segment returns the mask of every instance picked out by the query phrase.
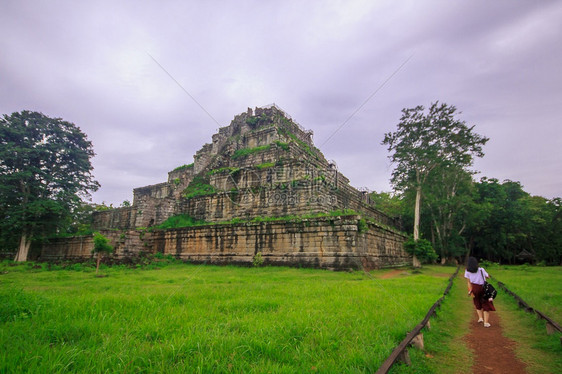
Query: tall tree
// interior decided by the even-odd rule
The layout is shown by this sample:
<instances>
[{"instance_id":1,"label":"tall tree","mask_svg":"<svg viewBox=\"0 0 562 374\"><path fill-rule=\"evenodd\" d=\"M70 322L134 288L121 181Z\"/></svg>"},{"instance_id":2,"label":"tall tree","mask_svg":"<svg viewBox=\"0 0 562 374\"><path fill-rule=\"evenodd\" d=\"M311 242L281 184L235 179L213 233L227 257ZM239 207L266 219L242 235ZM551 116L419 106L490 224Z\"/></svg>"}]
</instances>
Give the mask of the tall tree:
<instances>
[{"instance_id":1,"label":"tall tree","mask_svg":"<svg viewBox=\"0 0 562 374\"><path fill-rule=\"evenodd\" d=\"M489 139L473 132L474 126L468 127L465 122L455 118L457 108L443 103L436 102L431 104L427 113L423 106L402 110L402 115L396 131L386 134L382 143L388 146L388 151L392 153L389 158L395 165L391 181L396 191L415 190L414 222L413 233L414 240L419 240L420 213L422 194L422 190L431 171L438 167L445 165L462 169L466 169L472 165L473 156L483 157L482 147ZM419 262L414 255L414 266L420 266Z\"/></svg>"},{"instance_id":2,"label":"tall tree","mask_svg":"<svg viewBox=\"0 0 562 374\"><path fill-rule=\"evenodd\" d=\"M89 196L89 192L97 190L99 183L95 181L91 173L93 168L89 159L94 156L92 144L78 127L59 118L50 118L38 112L24 111L10 115L3 115L0 119L0 216L3 245L14 245L19 241L15 261L26 261L32 240L38 236L56 233L65 219L81 202L82 198Z\"/></svg>"},{"instance_id":3,"label":"tall tree","mask_svg":"<svg viewBox=\"0 0 562 374\"><path fill-rule=\"evenodd\" d=\"M466 252L465 240L463 236L468 224L472 222L473 206L474 206L472 193L473 187L472 175L463 169L445 164L435 168L428 176L427 182L422 191L427 215L431 222L429 226L432 243L439 254L443 263L450 257L458 257Z\"/></svg>"}]
</instances>

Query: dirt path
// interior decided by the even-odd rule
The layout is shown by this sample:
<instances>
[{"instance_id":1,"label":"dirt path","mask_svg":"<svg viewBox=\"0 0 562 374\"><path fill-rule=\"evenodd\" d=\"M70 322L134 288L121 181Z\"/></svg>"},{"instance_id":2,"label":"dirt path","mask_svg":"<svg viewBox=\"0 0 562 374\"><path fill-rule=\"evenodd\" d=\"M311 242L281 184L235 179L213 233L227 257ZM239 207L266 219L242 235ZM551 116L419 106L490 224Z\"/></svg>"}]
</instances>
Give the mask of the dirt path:
<instances>
[{"instance_id":1,"label":"dirt path","mask_svg":"<svg viewBox=\"0 0 562 374\"><path fill-rule=\"evenodd\" d=\"M474 311L470 325L470 333L464 337L470 349L474 352L474 363L472 369L473 373L492 373L496 374L503 373L513 374L526 373L526 365L515 356L515 342L503 336L501 318L501 310L490 313L490 321L491 327L485 328L482 323L477 323L476 311ZM472 307L472 300L468 299L467 307Z\"/></svg>"},{"instance_id":2,"label":"dirt path","mask_svg":"<svg viewBox=\"0 0 562 374\"><path fill-rule=\"evenodd\" d=\"M396 269L384 274L381 277L380 275L380 279L387 279L396 277L406 272L404 270Z\"/></svg>"},{"instance_id":3,"label":"dirt path","mask_svg":"<svg viewBox=\"0 0 562 374\"><path fill-rule=\"evenodd\" d=\"M402 275L406 276L411 275L407 270L403 269L394 269L380 276L380 279L388 279L397 277ZM448 273L432 273L431 276L448 278L452 275Z\"/></svg>"}]
</instances>

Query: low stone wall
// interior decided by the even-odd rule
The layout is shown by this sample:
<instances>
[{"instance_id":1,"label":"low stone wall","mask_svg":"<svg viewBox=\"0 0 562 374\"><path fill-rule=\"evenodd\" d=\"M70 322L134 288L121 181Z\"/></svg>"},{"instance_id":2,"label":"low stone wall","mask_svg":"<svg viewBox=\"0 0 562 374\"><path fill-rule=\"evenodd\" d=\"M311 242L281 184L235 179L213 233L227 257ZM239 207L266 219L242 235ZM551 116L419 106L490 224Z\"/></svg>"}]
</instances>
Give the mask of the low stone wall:
<instances>
[{"instance_id":1,"label":"low stone wall","mask_svg":"<svg viewBox=\"0 0 562 374\"><path fill-rule=\"evenodd\" d=\"M224 224L153 231L148 233L137 231L102 231L116 248L114 256L120 259L146 253L157 253L170 254L180 259L197 263L228 264L251 264L255 255L261 251L265 264L314 267L336 269L360 268L364 266L371 268L402 265L410 262L410 257L402 248L405 237L398 233L370 223L360 232L360 216L348 216L346 217L324 217L291 222L284 221L235 224ZM55 240L43 246L40 260L50 260L92 258L93 241L91 237L75 237Z\"/></svg>"},{"instance_id":2,"label":"low stone wall","mask_svg":"<svg viewBox=\"0 0 562 374\"><path fill-rule=\"evenodd\" d=\"M93 228L97 230L108 228L126 229L135 227L137 208L131 205L130 207L124 207L101 211L92 212Z\"/></svg>"},{"instance_id":3,"label":"low stone wall","mask_svg":"<svg viewBox=\"0 0 562 374\"><path fill-rule=\"evenodd\" d=\"M92 253L94 246L93 235L82 236L52 239L48 242L43 244L40 255L38 259L42 261L69 260L86 260L96 256ZM117 259L123 259L136 256L150 251L144 239L144 235L141 231L131 230L127 231L101 230L100 232L109 239L110 243L115 249L111 257Z\"/></svg>"},{"instance_id":4,"label":"low stone wall","mask_svg":"<svg viewBox=\"0 0 562 374\"><path fill-rule=\"evenodd\" d=\"M93 258L93 240L92 236L78 236L78 237L50 239L48 243L43 244L39 260L46 261L66 259L86 259Z\"/></svg>"}]
</instances>

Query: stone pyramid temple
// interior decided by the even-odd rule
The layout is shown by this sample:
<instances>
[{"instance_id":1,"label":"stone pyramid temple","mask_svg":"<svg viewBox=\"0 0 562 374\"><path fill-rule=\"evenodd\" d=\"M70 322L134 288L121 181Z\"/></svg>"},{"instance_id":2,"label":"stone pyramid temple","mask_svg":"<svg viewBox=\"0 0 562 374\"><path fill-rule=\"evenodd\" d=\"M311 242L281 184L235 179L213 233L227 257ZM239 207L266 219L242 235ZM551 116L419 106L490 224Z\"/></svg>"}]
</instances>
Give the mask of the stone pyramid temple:
<instances>
[{"instance_id":1,"label":"stone pyramid temple","mask_svg":"<svg viewBox=\"0 0 562 374\"><path fill-rule=\"evenodd\" d=\"M193 163L181 166L169 172L167 182L135 189L132 206L96 212L93 217L93 227L111 239L116 249L114 257L121 258L159 252L192 262L251 264L259 253L265 264L310 266L334 269L389 266L409 263L409 257L401 248L405 238L398 221L381 213L370 202L369 195L350 186L349 181L313 144L312 131L307 131L277 106L269 105L237 115L228 126L219 129L212 137L212 143L204 145L194 156ZM55 240L43 245L41 259L91 258L92 237L85 236ZM173 227L174 220L190 222L182 227Z\"/></svg>"}]
</instances>

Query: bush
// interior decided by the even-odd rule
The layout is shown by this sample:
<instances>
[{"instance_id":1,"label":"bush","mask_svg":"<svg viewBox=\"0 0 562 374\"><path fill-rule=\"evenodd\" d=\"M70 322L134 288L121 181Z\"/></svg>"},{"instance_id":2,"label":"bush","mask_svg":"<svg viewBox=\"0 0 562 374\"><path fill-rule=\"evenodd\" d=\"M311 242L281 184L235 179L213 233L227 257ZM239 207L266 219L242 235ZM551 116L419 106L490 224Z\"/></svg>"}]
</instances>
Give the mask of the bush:
<instances>
[{"instance_id":1,"label":"bush","mask_svg":"<svg viewBox=\"0 0 562 374\"><path fill-rule=\"evenodd\" d=\"M94 241L94 247L93 252L97 253L102 252L110 253L113 252L114 248L109 243L109 239L103 235L98 232L95 232L93 237Z\"/></svg>"},{"instance_id":2,"label":"bush","mask_svg":"<svg viewBox=\"0 0 562 374\"><path fill-rule=\"evenodd\" d=\"M260 267L263 265L264 261L263 257L262 256L261 252L257 252L253 259L253 266L256 267Z\"/></svg>"},{"instance_id":3,"label":"bush","mask_svg":"<svg viewBox=\"0 0 562 374\"><path fill-rule=\"evenodd\" d=\"M364 233L368 231L368 227L366 219L362 218L358 221L357 229L358 227L358 233L360 234Z\"/></svg>"},{"instance_id":4,"label":"bush","mask_svg":"<svg viewBox=\"0 0 562 374\"><path fill-rule=\"evenodd\" d=\"M183 197L188 199L193 197L209 195L216 193L216 191L213 186L209 184L209 179L202 176L195 176L192 180L188 186L183 192Z\"/></svg>"},{"instance_id":5,"label":"bush","mask_svg":"<svg viewBox=\"0 0 562 374\"><path fill-rule=\"evenodd\" d=\"M190 227L203 225L205 222L202 220L198 220L188 215L184 214L179 214L181 215L172 216L167 219L155 228L159 229L168 229L175 228Z\"/></svg>"},{"instance_id":6,"label":"bush","mask_svg":"<svg viewBox=\"0 0 562 374\"><path fill-rule=\"evenodd\" d=\"M431 262L436 260L439 257L428 240L424 239L418 239L416 242L413 238L409 238L404 244L404 248L406 252L417 257L420 262L425 263Z\"/></svg>"},{"instance_id":7,"label":"bush","mask_svg":"<svg viewBox=\"0 0 562 374\"><path fill-rule=\"evenodd\" d=\"M490 268L494 267L499 266L499 263L495 263L491 261L487 260L480 259L479 264L481 266L486 268Z\"/></svg>"}]
</instances>

